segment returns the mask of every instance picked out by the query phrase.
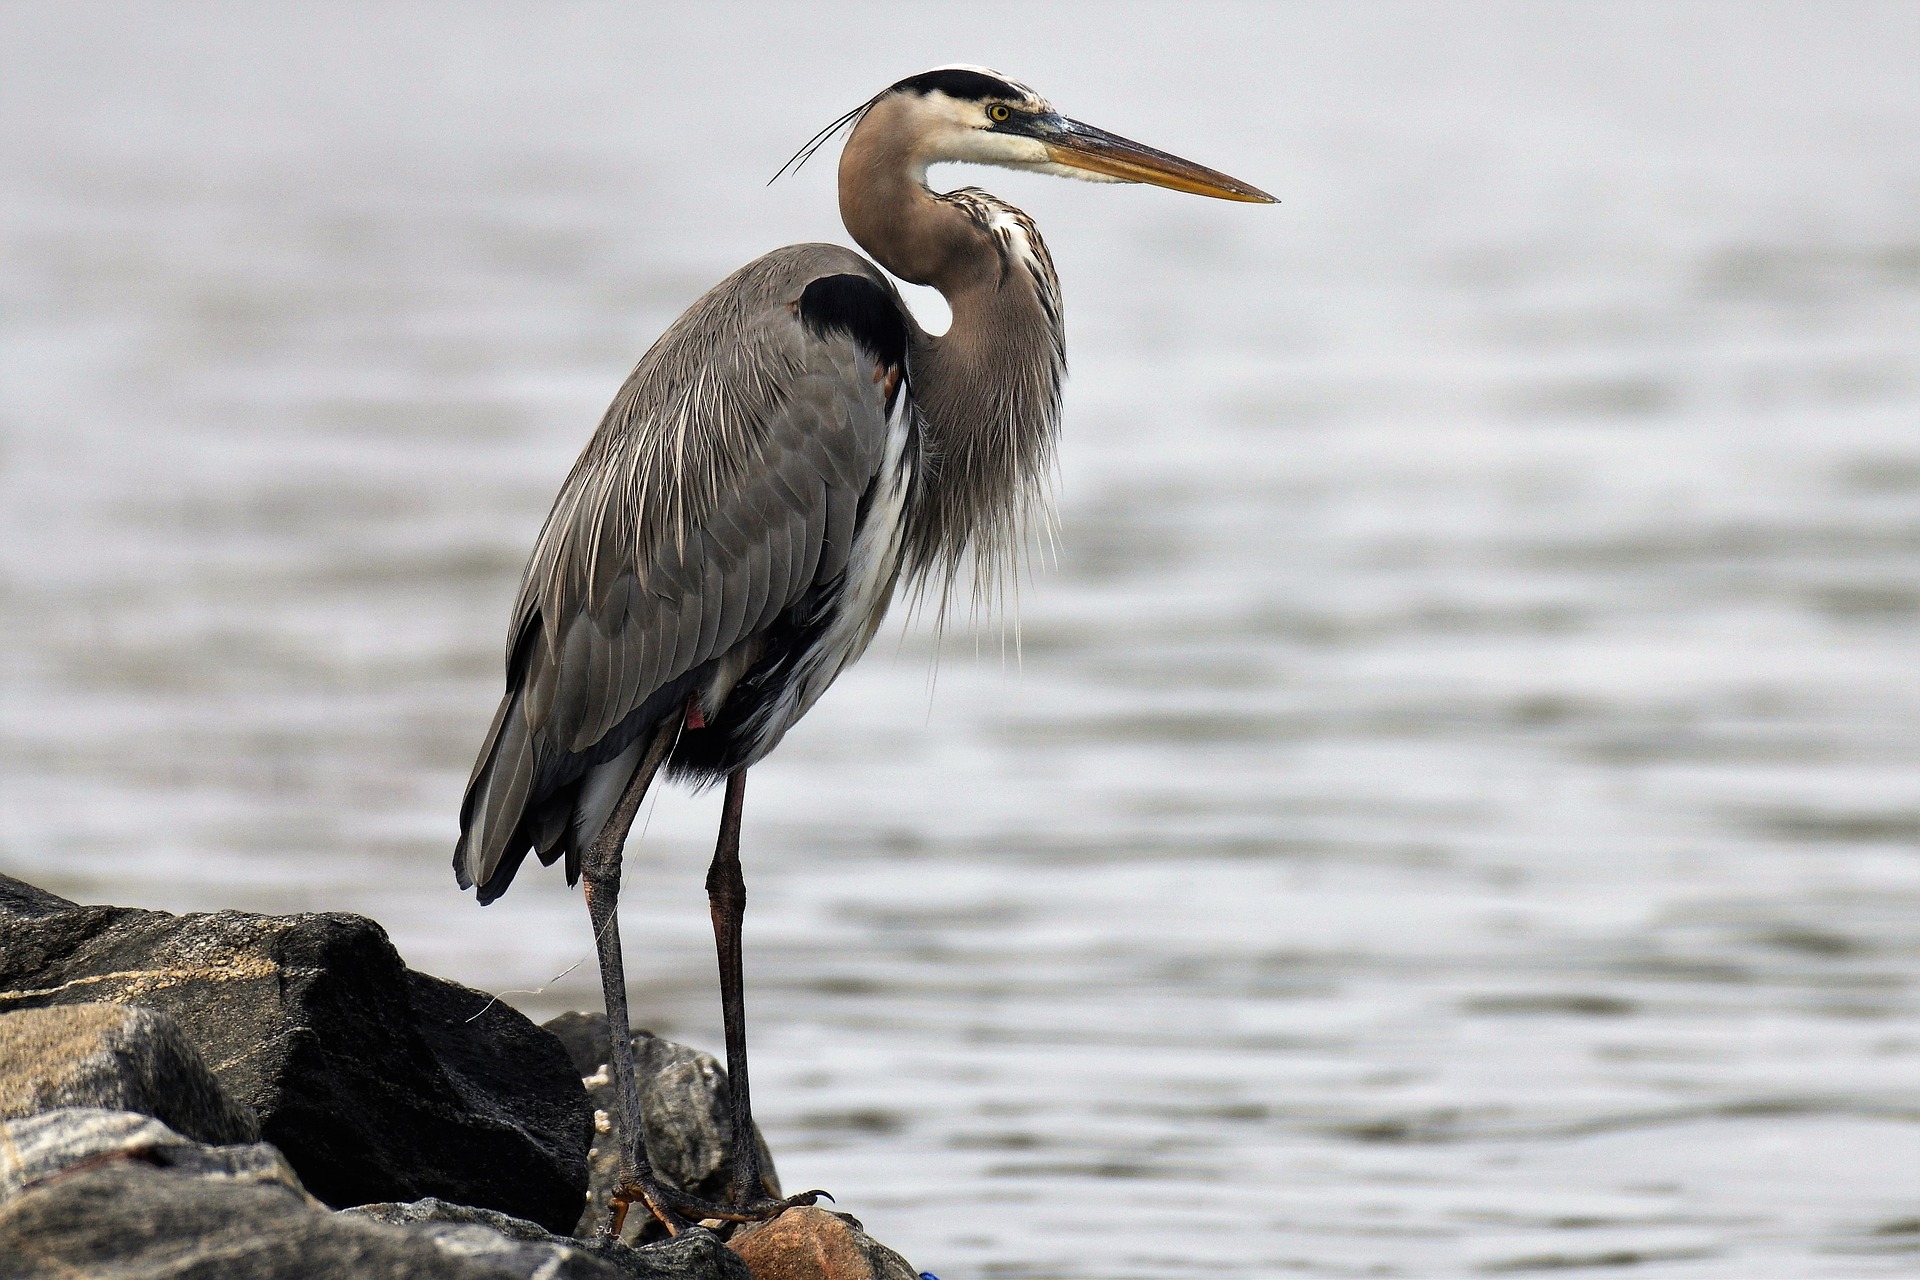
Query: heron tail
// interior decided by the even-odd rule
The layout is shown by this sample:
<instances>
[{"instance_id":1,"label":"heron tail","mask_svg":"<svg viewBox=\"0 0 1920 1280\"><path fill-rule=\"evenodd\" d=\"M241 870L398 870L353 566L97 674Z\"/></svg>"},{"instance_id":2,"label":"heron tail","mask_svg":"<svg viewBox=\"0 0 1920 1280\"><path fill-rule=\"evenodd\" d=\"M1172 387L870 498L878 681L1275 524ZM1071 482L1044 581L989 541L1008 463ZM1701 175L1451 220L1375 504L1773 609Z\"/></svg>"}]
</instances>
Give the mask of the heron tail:
<instances>
[{"instance_id":1,"label":"heron tail","mask_svg":"<svg viewBox=\"0 0 1920 1280\"><path fill-rule=\"evenodd\" d=\"M489 903L505 891L534 841L526 828L527 809L535 774L535 752L519 689L510 689L503 698L479 754L461 806L461 831L452 863L461 889L476 888L480 902Z\"/></svg>"}]
</instances>

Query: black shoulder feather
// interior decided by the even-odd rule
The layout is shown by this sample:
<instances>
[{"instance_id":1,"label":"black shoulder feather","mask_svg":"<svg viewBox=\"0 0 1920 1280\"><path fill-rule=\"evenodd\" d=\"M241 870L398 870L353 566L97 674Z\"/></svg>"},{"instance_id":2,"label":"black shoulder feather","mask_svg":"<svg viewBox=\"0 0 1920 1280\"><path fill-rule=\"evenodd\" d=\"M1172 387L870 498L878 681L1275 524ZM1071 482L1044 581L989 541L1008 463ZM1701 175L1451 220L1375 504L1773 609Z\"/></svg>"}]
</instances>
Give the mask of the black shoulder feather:
<instances>
[{"instance_id":1,"label":"black shoulder feather","mask_svg":"<svg viewBox=\"0 0 1920 1280\"><path fill-rule=\"evenodd\" d=\"M799 299L798 313L809 329L822 338L836 332L845 334L881 363L890 367L903 367L909 342L907 322L896 294L869 277L853 274L837 274L817 278L808 284Z\"/></svg>"}]
</instances>

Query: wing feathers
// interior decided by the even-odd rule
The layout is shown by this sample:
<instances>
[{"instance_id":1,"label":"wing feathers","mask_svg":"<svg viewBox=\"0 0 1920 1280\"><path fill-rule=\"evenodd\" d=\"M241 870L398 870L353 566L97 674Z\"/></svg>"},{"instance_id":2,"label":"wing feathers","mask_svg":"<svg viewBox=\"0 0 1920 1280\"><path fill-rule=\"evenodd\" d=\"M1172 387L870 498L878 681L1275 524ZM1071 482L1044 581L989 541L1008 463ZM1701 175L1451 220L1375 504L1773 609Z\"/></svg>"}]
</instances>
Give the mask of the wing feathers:
<instances>
[{"instance_id":1,"label":"wing feathers","mask_svg":"<svg viewBox=\"0 0 1920 1280\"><path fill-rule=\"evenodd\" d=\"M801 246L764 257L719 285L668 330L635 368L564 484L529 562L515 615L522 651L469 786L456 862L462 883L480 885L483 900L498 896L533 841L550 857L592 838L617 764L649 730L636 719L674 713L666 690L768 626L813 585L845 570L861 500L880 467L888 429L875 372L877 342L904 361L909 319L883 274L850 252L826 246Z\"/></svg>"},{"instance_id":2,"label":"wing feathers","mask_svg":"<svg viewBox=\"0 0 1920 1280\"><path fill-rule=\"evenodd\" d=\"M463 884L478 886L482 902L490 901L504 891L526 850L525 844L510 853L533 780L533 750L517 695L510 695L503 705L500 730L476 780L479 790L469 792L466 828L456 852L457 877Z\"/></svg>"},{"instance_id":3,"label":"wing feathers","mask_svg":"<svg viewBox=\"0 0 1920 1280\"><path fill-rule=\"evenodd\" d=\"M716 541L708 531L702 529L699 538L704 566L701 597L702 615L695 655L696 664L717 654L716 646L722 627L726 578L731 567L726 561Z\"/></svg>"}]
</instances>

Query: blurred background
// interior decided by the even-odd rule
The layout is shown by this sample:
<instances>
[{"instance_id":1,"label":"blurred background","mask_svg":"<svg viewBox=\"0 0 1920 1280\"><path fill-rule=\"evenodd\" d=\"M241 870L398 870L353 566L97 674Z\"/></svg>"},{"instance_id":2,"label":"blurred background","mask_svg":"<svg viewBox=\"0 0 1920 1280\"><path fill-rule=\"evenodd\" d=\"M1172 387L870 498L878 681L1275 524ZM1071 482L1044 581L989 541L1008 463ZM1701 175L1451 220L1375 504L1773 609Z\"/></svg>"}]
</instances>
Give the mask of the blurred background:
<instances>
[{"instance_id":1,"label":"blurred background","mask_svg":"<svg viewBox=\"0 0 1920 1280\"><path fill-rule=\"evenodd\" d=\"M0 30L0 868L77 899L170 909L357 910L381 920L414 966L503 993L537 1018L599 1002L584 909L557 873L532 870L486 911L455 890L448 864L462 786L500 690L505 620L527 550L561 478L636 356L699 292L759 252L795 240L838 240L833 152L770 188L765 180L819 126L900 76L960 59L1026 78L1070 114L1237 174L1280 195L1277 209L957 169L1036 215L1064 278L1073 364L1059 492L1062 548L1025 589L1018 627L891 628L754 778L747 818L748 976L758 1110L789 1187L826 1186L879 1237L945 1278L1462 1274L1624 1267L1672 1277L1920 1274L1920 7L1912 5L1012 4L778 6L5 4ZM669 792L648 810L623 901L638 1023L716 1051L721 1037L702 882L718 798Z\"/></svg>"}]
</instances>

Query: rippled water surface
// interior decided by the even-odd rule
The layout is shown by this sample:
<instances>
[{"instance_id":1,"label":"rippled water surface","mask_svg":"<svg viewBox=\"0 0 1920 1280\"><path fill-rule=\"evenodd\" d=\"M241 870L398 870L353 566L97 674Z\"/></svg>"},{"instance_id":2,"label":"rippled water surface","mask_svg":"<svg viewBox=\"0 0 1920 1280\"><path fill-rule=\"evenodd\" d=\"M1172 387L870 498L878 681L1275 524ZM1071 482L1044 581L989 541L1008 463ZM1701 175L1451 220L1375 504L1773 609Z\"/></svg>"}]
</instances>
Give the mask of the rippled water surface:
<instances>
[{"instance_id":1,"label":"rippled water surface","mask_svg":"<svg viewBox=\"0 0 1920 1280\"><path fill-rule=\"evenodd\" d=\"M755 1097L789 1185L823 1185L919 1265L956 1278L1525 1273L1583 1267L1676 1277L1920 1275L1920 10L1910 6L1032 6L717 8L667 26L638 6L20 6L0 15L0 867L78 898L166 907L369 912L418 966L501 991L538 1016L597 1000L584 911L556 874L529 874L485 912L455 891L447 865L460 789L498 692L504 621L525 552L563 473L634 357L705 285L774 244L838 238L829 163L762 185L811 130L894 77L956 58L1002 65L1080 116L1243 175L1283 196L1277 209L991 173L1052 237L1073 325L1060 554L1024 591L1020 633L949 634L893 628L751 781L747 827ZM640 1020L703 1046L719 1042L701 882L717 800L666 795L633 854L626 919Z\"/></svg>"}]
</instances>

